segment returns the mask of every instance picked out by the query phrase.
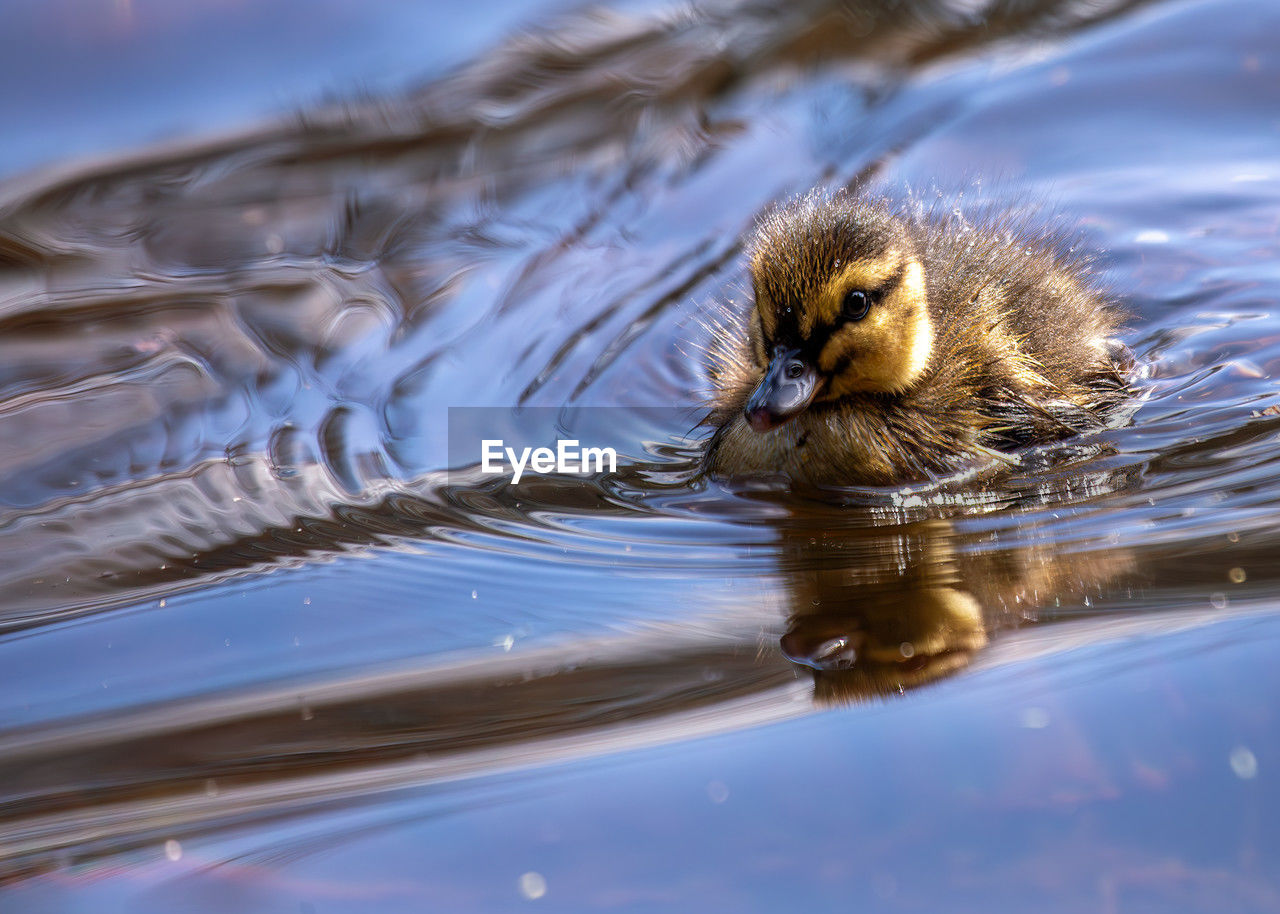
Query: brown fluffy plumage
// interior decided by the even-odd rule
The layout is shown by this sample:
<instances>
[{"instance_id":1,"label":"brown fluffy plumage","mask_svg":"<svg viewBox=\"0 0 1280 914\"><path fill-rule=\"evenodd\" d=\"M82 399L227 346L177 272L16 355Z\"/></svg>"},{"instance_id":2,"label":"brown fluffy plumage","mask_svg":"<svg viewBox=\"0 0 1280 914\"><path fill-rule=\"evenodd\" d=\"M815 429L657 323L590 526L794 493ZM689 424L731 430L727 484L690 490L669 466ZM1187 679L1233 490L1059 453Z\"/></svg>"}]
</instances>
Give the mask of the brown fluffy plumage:
<instances>
[{"instance_id":1,"label":"brown fluffy plumage","mask_svg":"<svg viewBox=\"0 0 1280 914\"><path fill-rule=\"evenodd\" d=\"M1113 339L1122 315L1093 281L1084 262L1051 234L1031 230L1012 217L988 214L971 223L955 213L912 213L885 200L843 193L814 192L764 217L751 244L751 277L756 306L742 319L720 328L712 345L713 408L707 422L716 428L705 457L708 471L723 477L779 474L813 484L887 484L954 472L972 462L1028 443L1058 439L1101 425L1110 409L1126 397L1127 350Z\"/></svg>"}]
</instances>

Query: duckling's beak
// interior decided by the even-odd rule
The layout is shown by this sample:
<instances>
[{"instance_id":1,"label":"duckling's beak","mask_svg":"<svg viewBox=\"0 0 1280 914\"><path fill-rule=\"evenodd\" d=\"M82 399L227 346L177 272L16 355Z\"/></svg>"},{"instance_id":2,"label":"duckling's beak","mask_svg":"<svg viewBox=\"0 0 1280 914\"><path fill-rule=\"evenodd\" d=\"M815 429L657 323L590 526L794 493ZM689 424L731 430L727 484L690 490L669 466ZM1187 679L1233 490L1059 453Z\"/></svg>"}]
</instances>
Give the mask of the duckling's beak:
<instances>
[{"instance_id":1,"label":"duckling's beak","mask_svg":"<svg viewBox=\"0 0 1280 914\"><path fill-rule=\"evenodd\" d=\"M777 347L764 377L750 397L744 409L744 417L755 432L764 432L781 425L808 407L818 390L821 380L816 370L805 360L801 358L799 350Z\"/></svg>"}]
</instances>

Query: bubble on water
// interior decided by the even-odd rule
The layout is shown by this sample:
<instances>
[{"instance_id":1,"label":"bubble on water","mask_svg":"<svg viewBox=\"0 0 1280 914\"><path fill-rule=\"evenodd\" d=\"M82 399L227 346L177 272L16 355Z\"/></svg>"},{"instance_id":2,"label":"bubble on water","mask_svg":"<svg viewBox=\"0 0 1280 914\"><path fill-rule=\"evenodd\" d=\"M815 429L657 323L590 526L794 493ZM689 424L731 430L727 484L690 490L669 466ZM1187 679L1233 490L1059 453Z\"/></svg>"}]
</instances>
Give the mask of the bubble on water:
<instances>
[{"instance_id":1,"label":"bubble on water","mask_svg":"<svg viewBox=\"0 0 1280 914\"><path fill-rule=\"evenodd\" d=\"M1238 746L1230 752L1229 763L1232 770L1241 780L1248 780L1256 777L1258 765L1256 757L1247 747Z\"/></svg>"},{"instance_id":2,"label":"bubble on water","mask_svg":"<svg viewBox=\"0 0 1280 914\"><path fill-rule=\"evenodd\" d=\"M541 898L546 894L547 886L545 878L539 873L532 871L523 874L519 879L519 891L526 899L533 900Z\"/></svg>"},{"instance_id":3,"label":"bubble on water","mask_svg":"<svg viewBox=\"0 0 1280 914\"><path fill-rule=\"evenodd\" d=\"M1229 580L1233 583L1239 584L1244 583L1247 577L1245 570L1241 567L1233 567L1228 573Z\"/></svg>"},{"instance_id":4,"label":"bubble on water","mask_svg":"<svg viewBox=\"0 0 1280 914\"><path fill-rule=\"evenodd\" d=\"M717 780L709 782L706 789L708 796L713 803L718 804L724 803L728 798L730 792L728 786L721 781Z\"/></svg>"},{"instance_id":5,"label":"bubble on water","mask_svg":"<svg viewBox=\"0 0 1280 914\"><path fill-rule=\"evenodd\" d=\"M1224 593L1216 592L1210 595L1210 603L1213 608L1219 610L1225 609L1228 605L1228 598Z\"/></svg>"},{"instance_id":6,"label":"bubble on water","mask_svg":"<svg viewBox=\"0 0 1280 914\"><path fill-rule=\"evenodd\" d=\"M180 860L182 856L182 848L179 842L173 839L168 839L164 845L164 853L167 859L171 861L176 862Z\"/></svg>"},{"instance_id":7,"label":"bubble on water","mask_svg":"<svg viewBox=\"0 0 1280 914\"><path fill-rule=\"evenodd\" d=\"M1023 710L1020 717L1020 725L1025 728L1030 729L1043 729L1049 726L1050 720L1049 714L1044 708L1036 707L1030 707Z\"/></svg>"}]
</instances>

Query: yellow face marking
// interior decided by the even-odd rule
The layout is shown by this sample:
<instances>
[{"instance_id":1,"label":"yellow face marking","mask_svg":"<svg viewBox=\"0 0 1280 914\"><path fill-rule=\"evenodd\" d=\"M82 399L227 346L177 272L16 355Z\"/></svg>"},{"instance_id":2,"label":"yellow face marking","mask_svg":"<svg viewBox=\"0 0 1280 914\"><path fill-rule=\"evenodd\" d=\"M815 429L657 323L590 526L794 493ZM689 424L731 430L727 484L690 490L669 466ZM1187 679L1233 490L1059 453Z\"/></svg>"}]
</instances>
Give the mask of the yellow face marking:
<instances>
[{"instance_id":1,"label":"yellow face marking","mask_svg":"<svg viewBox=\"0 0 1280 914\"><path fill-rule=\"evenodd\" d=\"M894 275L901 265L901 254L891 250L877 260L851 262L832 275L824 285L813 307L806 310L801 323L801 332L807 336L819 322L830 325L837 322L843 309L844 299L850 290L859 289L871 292L881 287Z\"/></svg>"},{"instance_id":2,"label":"yellow face marking","mask_svg":"<svg viewBox=\"0 0 1280 914\"><path fill-rule=\"evenodd\" d=\"M908 264L900 284L872 309L865 320L845 325L835 332L819 356L818 367L824 372L834 372L845 355L852 355L851 361L828 385L823 397L833 399L855 391L900 392L911 386L927 368L933 351L934 331L928 310L923 268L917 261Z\"/></svg>"}]
</instances>

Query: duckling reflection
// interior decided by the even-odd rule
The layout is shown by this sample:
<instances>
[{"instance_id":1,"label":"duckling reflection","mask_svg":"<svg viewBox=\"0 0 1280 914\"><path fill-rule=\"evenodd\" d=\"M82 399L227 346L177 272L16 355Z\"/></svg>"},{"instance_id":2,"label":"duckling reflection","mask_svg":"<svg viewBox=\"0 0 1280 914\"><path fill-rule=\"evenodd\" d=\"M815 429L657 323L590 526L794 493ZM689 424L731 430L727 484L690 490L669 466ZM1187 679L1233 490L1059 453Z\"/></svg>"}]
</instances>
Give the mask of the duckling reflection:
<instances>
[{"instance_id":1,"label":"duckling reflection","mask_svg":"<svg viewBox=\"0 0 1280 914\"><path fill-rule=\"evenodd\" d=\"M788 627L780 642L785 656L813 673L816 699L824 703L843 703L901 693L956 673L969 665L994 632L1034 621L1045 604L1073 605L1125 573L1133 566L1127 553L1056 555L1044 548L984 549L973 554L964 549L954 523L941 519L919 521L884 530L840 527L830 515L795 515L780 527L780 559L789 601Z\"/></svg>"}]
</instances>

